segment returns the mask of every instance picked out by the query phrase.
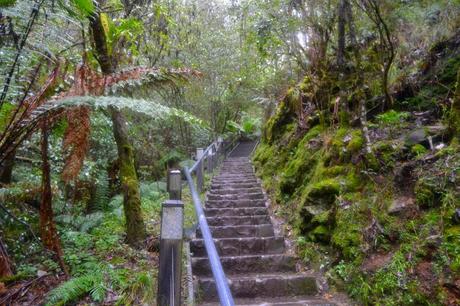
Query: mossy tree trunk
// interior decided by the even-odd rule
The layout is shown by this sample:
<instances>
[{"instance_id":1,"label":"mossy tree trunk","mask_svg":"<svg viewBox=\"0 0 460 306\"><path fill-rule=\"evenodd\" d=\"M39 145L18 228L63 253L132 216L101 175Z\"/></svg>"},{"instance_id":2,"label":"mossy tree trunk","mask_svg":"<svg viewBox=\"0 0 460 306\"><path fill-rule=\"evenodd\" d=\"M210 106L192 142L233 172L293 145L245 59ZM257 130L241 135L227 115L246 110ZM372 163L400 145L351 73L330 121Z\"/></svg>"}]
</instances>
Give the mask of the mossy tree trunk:
<instances>
[{"instance_id":1,"label":"mossy tree trunk","mask_svg":"<svg viewBox=\"0 0 460 306\"><path fill-rule=\"evenodd\" d=\"M111 113L113 125L113 131L117 146L119 159L121 188L124 195L124 202L123 202L126 221L127 242L131 245L139 245L146 236L146 232L141 209L141 202L138 177L136 172L134 158L134 150L128 139L126 127L126 121L122 113L115 109L111 109Z\"/></svg>"},{"instance_id":2,"label":"mossy tree trunk","mask_svg":"<svg viewBox=\"0 0 460 306\"><path fill-rule=\"evenodd\" d=\"M142 215L140 194L138 177L137 177L134 159L134 150L129 140L128 134L126 130L126 121L121 111L111 106L110 111L113 127L113 133L117 145L119 162L120 167L119 174L121 183L121 187L124 197L124 210L126 221L126 239L129 244L133 246L138 246L146 238L146 231ZM95 53L103 74L107 75L115 72L116 68L116 61L108 52L106 36L102 24L99 13L95 13L90 19L90 28L93 40L93 46Z\"/></svg>"}]
</instances>

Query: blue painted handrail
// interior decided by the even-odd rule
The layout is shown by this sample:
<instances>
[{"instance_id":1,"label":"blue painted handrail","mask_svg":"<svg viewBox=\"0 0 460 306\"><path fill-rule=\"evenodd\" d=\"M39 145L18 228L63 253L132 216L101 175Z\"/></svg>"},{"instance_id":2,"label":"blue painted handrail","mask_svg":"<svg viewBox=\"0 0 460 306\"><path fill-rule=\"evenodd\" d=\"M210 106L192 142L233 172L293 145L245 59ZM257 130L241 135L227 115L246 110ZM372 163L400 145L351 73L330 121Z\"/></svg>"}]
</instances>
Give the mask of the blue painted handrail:
<instances>
[{"instance_id":1,"label":"blue painted handrail","mask_svg":"<svg viewBox=\"0 0 460 306\"><path fill-rule=\"evenodd\" d=\"M199 226L201 230L205 246L208 256L211 268L216 285L217 291L221 305L226 306L234 306L234 302L227 279L223 270L222 265L209 228L206 217L204 213L200 197L191 174L194 173L202 178L203 175L201 165L209 156L212 149L214 149L212 154L217 154L217 158L219 156L218 152L227 153L228 148L234 148L237 137L228 141L222 142L214 142L207 147L200 159L197 160L193 166L189 169L185 166L184 173L187 180L192 197Z\"/></svg>"},{"instance_id":2,"label":"blue painted handrail","mask_svg":"<svg viewBox=\"0 0 460 306\"><path fill-rule=\"evenodd\" d=\"M218 254L204 213L199 195L196 190L194 182L191 175L193 170L186 167L183 169L188 182L198 221L200 227L207 252L211 268L216 285L218 294L219 296L220 304L224 306L234 306L234 302L228 283L227 279L223 270L219 255Z\"/></svg>"}]
</instances>

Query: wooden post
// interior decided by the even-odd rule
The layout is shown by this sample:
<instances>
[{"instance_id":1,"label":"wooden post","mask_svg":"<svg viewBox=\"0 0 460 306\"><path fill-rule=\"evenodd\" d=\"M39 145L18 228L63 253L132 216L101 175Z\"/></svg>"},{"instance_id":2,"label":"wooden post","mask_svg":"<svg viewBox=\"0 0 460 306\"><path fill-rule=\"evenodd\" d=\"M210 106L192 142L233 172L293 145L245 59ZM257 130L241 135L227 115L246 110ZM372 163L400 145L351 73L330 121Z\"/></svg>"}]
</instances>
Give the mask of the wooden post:
<instances>
[{"instance_id":1,"label":"wooden post","mask_svg":"<svg viewBox=\"0 0 460 306\"><path fill-rule=\"evenodd\" d=\"M158 279L158 298L157 302L159 306L181 306L181 274L182 268L181 264L182 260L183 226L184 220L184 206L181 200L181 172L178 170L172 170L168 176L168 191L170 196L170 200L166 200L162 205L161 220L160 249L160 259Z\"/></svg>"},{"instance_id":2,"label":"wooden post","mask_svg":"<svg viewBox=\"0 0 460 306\"><path fill-rule=\"evenodd\" d=\"M198 161L200 161L198 166L196 170L197 184L197 192L200 193L203 191L204 175L204 163L202 158L204 154L204 149L202 148L197 148L197 152L196 156Z\"/></svg>"}]
</instances>

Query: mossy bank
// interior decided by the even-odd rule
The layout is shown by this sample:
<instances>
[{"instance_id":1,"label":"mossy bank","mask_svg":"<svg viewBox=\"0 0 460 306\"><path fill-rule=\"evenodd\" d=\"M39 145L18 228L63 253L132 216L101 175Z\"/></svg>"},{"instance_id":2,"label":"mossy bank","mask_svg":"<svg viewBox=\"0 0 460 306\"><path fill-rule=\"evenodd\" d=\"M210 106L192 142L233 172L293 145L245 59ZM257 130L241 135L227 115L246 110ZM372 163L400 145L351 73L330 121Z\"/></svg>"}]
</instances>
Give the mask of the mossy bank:
<instances>
[{"instance_id":1,"label":"mossy bank","mask_svg":"<svg viewBox=\"0 0 460 306\"><path fill-rule=\"evenodd\" d=\"M460 302L460 222L459 218L460 198L460 148L458 138L457 112L458 92L454 95L457 80L458 62L449 60L442 69L432 71L425 78L435 75L444 81L451 90L439 92L422 82L421 89L409 98L396 99L394 108L366 116L369 122L357 121L351 117L343 118L334 106L337 96L346 96L347 105L352 110L362 92L360 88L351 86L351 78L338 80L331 75L320 79L309 76L298 86L288 91L275 113L266 124L263 138L253 158L257 171L274 203L275 212L286 219L288 225L293 231L298 253L306 263L322 271L328 276L330 284L338 289L347 291L357 302L368 305L455 305ZM447 94L455 102L450 109L428 114L413 103L424 92L430 91L431 98L436 100Z\"/></svg>"}]
</instances>

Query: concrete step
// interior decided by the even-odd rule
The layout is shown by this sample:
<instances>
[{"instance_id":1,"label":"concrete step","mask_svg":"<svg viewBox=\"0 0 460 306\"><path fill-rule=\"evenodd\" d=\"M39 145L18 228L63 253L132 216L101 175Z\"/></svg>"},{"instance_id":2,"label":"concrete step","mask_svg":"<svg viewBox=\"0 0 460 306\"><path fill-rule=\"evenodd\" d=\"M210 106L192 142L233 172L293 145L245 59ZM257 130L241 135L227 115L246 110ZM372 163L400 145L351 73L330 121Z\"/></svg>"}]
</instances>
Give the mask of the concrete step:
<instances>
[{"instance_id":1,"label":"concrete step","mask_svg":"<svg viewBox=\"0 0 460 306\"><path fill-rule=\"evenodd\" d=\"M261 225L249 225L227 226L211 226L209 227L211 231L213 238L224 238L261 237L267 237L274 236L274 229L272 224L263 224ZM197 237L202 239L202 234L200 228L197 231Z\"/></svg>"},{"instance_id":2,"label":"concrete step","mask_svg":"<svg viewBox=\"0 0 460 306\"><path fill-rule=\"evenodd\" d=\"M291 256L282 254L275 254L271 255L258 255L236 256L227 256L221 257L221 262L226 275L241 275L253 273L258 273L295 272L295 258ZM206 257L192 257L192 270L195 276L207 276L211 277L212 273L209 264L209 259Z\"/></svg>"},{"instance_id":3,"label":"concrete step","mask_svg":"<svg viewBox=\"0 0 460 306\"><path fill-rule=\"evenodd\" d=\"M280 254L284 252L285 248L283 237L251 237L247 238L228 238L214 239L215 245L220 256L237 256L252 255L275 254ZM203 239L193 239L190 244L190 249L193 257L206 257L207 255Z\"/></svg>"},{"instance_id":4,"label":"concrete step","mask_svg":"<svg viewBox=\"0 0 460 306\"><path fill-rule=\"evenodd\" d=\"M241 177L256 177L254 172L250 172L252 173L222 173L213 177L213 179L224 178Z\"/></svg>"},{"instance_id":5,"label":"concrete step","mask_svg":"<svg viewBox=\"0 0 460 306\"><path fill-rule=\"evenodd\" d=\"M240 194L236 194L224 195L209 193L207 195L207 200L262 200L266 198L262 192L255 192L257 193Z\"/></svg>"},{"instance_id":6,"label":"concrete step","mask_svg":"<svg viewBox=\"0 0 460 306\"><path fill-rule=\"evenodd\" d=\"M251 216L264 214L268 213L266 207L243 207L239 208L208 208L204 209L206 217L218 217L239 216Z\"/></svg>"},{"instance_id":7,"label":"concrete step","mask_svg":"<svg viewBox=\"0 0 460 306\"><path fill-rule=\"evenodd\" d=\"M243 183L244 184L250 184L255 185L256 183L259 187L260 185L256 178L254 178L256 177L248 179L248 178L243 179L239 178L228 179L230 178L225 179L213 178L211 184L212 186L217 185L236 186Z\"/></svg>"},{"instance_id":8,"label":"concrete step","mask_svg":"<svg viewBox=\"0 0 460 306\"><path fill-rule=\"evenodd\" d=\"M225 226L248 225L254 225L267 224L271 224L269 215L263 214L265 215L248 216L226 217L219 217L207 218L208 224L210 226Z\"/></svg>"},{"instance_id":9,"label":"concrete step","mask_svg":"<svg viewBox=\"0 0 460 306\"><path fill-rule=\"evenodd\" d=\"M289 297L267 298L259 298L237 299L234 301L236 306L334 306L338 305L334 303L325 299L320 299L315 297L309 296L301 296L297 297ZM218 306L221 304L217 302L201 303L200 306Z\"/></svg>"},{"instance_id":10,"label":"concrete step","mask_svg":"<svg viewBox=\"0 0 460 306\"><path fill-rule=\"evenodd\" d=\"M238 182L240 181L229 184L227 183L212 183L211 188L211 190L218 190L227 189L236 190L243 189L241 190L255 188L260 188L260 184L256 181L251 183L252 182Z\"/></svg>"},{"instance_id":11,"label":"concrete step","mask_svg":"<svg viewBox=\"0 0 460 306\"><path fill-rule=\"evenodd\" d=\"M266 201L263 199L233 199L231 200L210 200L206 201L206 208L232 208L253 207L266 207Z\"/></svg>"},{"instance_id":12,"label":"concrete step","mask_svg":"<svg viewBox=\"0 0 460 306\"><path fill-rule=\"evenodd\" d=\"M260 274L230 277L229 280L230 289L234 298L269 298L302 295L314 295L318 293L318 289L315 277L308 274ZM213 278L201 278L196 283L198 296L203 293L201 296L203 301L218 301L218 296Z\"/></svg>"},{"instance_id":13,"label":"concrete step","mask_svg":"<svg viewBox=\"0 0 460 306\"><path fill-rule=\"evenodd\" d=\"M212 185L211 188L209 192L212 194L222 195L243 194L259 193L263 191L262 190L260 186L255 186L249 187L237 188L226 186L220 186L216 188Z\"/></svg>"}]
</instances>

